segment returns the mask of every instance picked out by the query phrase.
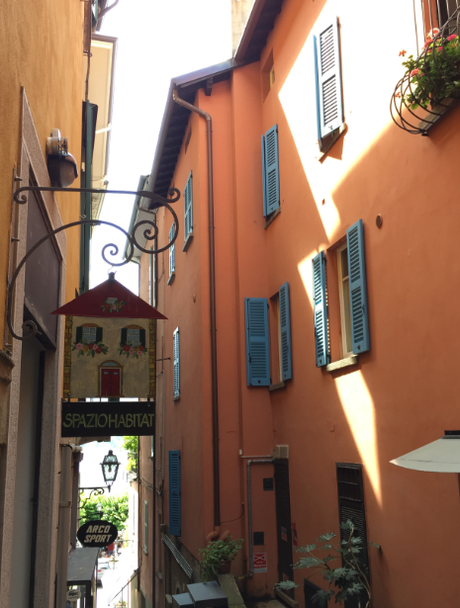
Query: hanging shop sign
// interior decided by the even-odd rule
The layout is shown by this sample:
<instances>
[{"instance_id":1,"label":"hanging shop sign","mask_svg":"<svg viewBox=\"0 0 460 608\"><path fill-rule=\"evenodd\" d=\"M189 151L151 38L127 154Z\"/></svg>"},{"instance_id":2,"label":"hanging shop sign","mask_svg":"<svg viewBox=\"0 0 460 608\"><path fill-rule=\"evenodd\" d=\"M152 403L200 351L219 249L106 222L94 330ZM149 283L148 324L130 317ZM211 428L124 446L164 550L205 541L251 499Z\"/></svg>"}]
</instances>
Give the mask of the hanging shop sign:
<instances>
[{"instance_id":1,"label":"hanging shop sign","mask_svg":"<svg viewBox=\"0 0 460 608\"><path fill-rule=\"evenodd\" d=\"M114 542L119 534L116 526L105 520L95 520L87 522L81 526L77 532L77 538L84 547L104 547Z\"/></svg>"},{"instance_id":2,"label":"hanging shop sign","mask_svg":"<svg viewBox=\"0 0 460 608\"><path fill-rule=\"evenodd\" d=\"M115 280L113 272L107 281L81 295L52 313L66 315L64 358L64 398L112 398L147 398L155 395L155 319L167 319L162 314Z\"/></svg>"},{"instance_id":3,"label":"hanging shop sign","mask_svg":"<svg viewBox=\"0 0 460 608\"><path fill-rule=\"evenodd\" d=\"M63 401L62 408L61 437L90 437L131 435L136 436L149 436L154 435L154 401L142 402L137 401L119 402L77 402Z\"/></svg>"}]
</instances>

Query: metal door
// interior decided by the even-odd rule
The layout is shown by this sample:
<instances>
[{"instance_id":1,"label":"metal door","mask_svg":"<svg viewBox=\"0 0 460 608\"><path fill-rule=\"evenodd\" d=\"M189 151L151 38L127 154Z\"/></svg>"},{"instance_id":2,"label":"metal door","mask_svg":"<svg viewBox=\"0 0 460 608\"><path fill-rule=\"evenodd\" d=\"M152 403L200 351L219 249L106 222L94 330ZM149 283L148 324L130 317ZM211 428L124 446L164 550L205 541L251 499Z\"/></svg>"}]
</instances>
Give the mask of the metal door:
<instances>
[{"instance_id":1,"label":"metal door","mask_svg":"<svg viewBox=\"0 0 460 608\"><path fill-rule=\"evenodd\" d=\"M280 581L287 580L293 580L293 570L292 566L293 562L290 499L289 476L289 463L288 459L279 459L274 461L275 494L276 506L276 517L278 549L278 575ZM294 588L288 593L294 598Z\"/></svg>"}]
</instances>

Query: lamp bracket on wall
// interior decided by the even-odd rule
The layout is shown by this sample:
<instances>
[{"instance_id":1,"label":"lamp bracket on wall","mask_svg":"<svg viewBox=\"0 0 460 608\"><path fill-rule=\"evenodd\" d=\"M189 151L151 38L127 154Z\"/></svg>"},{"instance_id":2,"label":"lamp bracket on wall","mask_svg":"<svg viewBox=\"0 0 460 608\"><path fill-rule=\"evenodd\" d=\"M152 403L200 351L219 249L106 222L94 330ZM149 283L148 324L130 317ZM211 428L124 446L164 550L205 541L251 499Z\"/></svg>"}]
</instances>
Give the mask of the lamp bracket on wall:
<instances>
[{"instance_id":1,"label":"lamp bracket on wall","mask_svg":"<svg viewBox=\"0 0 460 608\"><path fill-rule=\"evenodd\" d=\"M62 192L133 195L138 197L137 209L155 215L157 209L164 207L170 211L174 220L174 234L172 238L165 246L154 249L148 249L140 245L137 239L137 230L143 226L142 236L147 241L156 241L158 229L154 220L144 219L138 222L133 226L131 234L118 225L107 221L96 219L83 219L63 225L49 232L31 248L17 266L8 285L7 320L8 327L12 337L18 340L29 338L40 333L36 324L32 321L26 321L23 325L24 334L20 336L14 330L12 322L13 293L15 283L20 272L31 255L46 241L58 233L70 228L87 224L93 226L106 225L121 231L129 244L128 254L122 262L116 262L108 259L105 255L116 256L119 252L119 247L114 243L108 243L102 248L101 255L104 261L112 267L119 267L123 266L132 260L136 249L151 256L160 253L170 248L177 238L179 230L179 223L176 213L170 205L178 201L181 195L177 188L172 188L167 192L171 198L165 198L152 192L143 190L137 191L108 190L103 189L75 188L27 186L16 189L14 195L15 203L22 204L29 202L25 192ZM143 198L152 201L148 208L140 207L140 203ZM14 181L21 181L20 177L15 176Z\"/></svg>"},{"instance_id":2,"label":"lamp bracket on wall","mask_svg":"<svg viewBox=\"0 0 460 608\"><path fill-rule=\"evenodd\" d=\"M80 507L84 507L89 500L94 497L104 495L106 487L100 487L80 487L78 488L80 495ZM85 496L86 491L89 491L89 495ZM107 486L108 491L110 492L110 486ZM84 497L84 500L81 498Z\"/></svg>"}]
</instances>

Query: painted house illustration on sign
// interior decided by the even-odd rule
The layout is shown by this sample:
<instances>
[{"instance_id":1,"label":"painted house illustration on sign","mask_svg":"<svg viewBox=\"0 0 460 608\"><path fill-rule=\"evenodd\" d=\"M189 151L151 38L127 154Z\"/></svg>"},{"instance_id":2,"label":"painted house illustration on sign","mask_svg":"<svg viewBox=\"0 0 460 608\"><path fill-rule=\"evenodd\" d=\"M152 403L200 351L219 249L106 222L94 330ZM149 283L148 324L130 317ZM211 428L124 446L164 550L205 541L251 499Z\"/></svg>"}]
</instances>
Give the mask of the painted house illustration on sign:
<instances>
[{"instance_id":1,"label":"painted house illustration on sign","mask_svg":"<svg viewBox=\"0 0 460 608\"><path fill-rule=\"evenodd\" d=\"M148 398L155 395L155 319L167 318L114 279L114 274L111 272L107 281L81 295L52 313L66 315L64 365L64 398Z\"/></svg>"}]
</instances>

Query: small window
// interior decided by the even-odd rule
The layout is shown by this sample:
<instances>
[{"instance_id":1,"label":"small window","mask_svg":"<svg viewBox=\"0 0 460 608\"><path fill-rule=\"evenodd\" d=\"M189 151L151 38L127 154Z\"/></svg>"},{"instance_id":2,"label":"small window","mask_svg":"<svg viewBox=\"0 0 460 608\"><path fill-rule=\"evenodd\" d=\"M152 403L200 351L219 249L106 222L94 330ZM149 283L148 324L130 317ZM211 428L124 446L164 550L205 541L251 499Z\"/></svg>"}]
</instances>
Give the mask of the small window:
<instances>
[{"instance_id":1,"label":"small window","mask_svg":"<svg viewBox=\"0 0 460 608\"><path fill-rule=\"evenodd\" d=\"M245 298L245 304L247 375L247 386L270 386L272 382L276 384L292 378L291 330L290 323L289 284L285 283L280 288L279 292L270 299L271 333L269 328L268 311L269 307L267 298Z\"/></svg>"},{"instance_id":2,"label":"small window","mask_svg":"<svg viewBox=\"0 0 460 608\"><path fill-rule=\"evenodd\" d=\"M174 367L173 376L173 395L174 399L179 398L180 396L180 358L179 335L179 328L177 327L173 333L173 363Z\"/></svg>"},{"instance_id":3,"label":"small window","mask_svg":"<svg viewBox=\"0 0 460 608\"><path fill-rule=\"evenodd\" d=\"M169 248L169 275L168 284L170 284L174 281L175 275L175 241ZM174 221L169 232L169 244L173 241L175 233L175 226Z\"/></svg>"},{"instance_id":4,"label":"small window","mask_svg":"<svg viewBox=\"0 0 460 608\"><path fill-rule=\"evenodd\" d=\"M319 147L321 152L326 153L332 146L343 130L341 128L344 122L343 108L339 36L339 22L336 18L333 22L320 29L314 39L317 110L317 123Z\"/></svg>"},{"instance_id":5,"label":"small window","mask_svg":"<svg viewBox=\"0 0 460 608\"><path fill-rule=\"evenodd\" d=\"M83 327L83 341L88 343L97 341L96 340L96 334L97 328L95 327Z\"/></svg>"},{"instance_id":6,"label":"small window","mask_svg":"<svg viewBox=\"0 0 460 608\"><path fill-rule=\"evenodd\" d=\"M181 455L179 450L170 450L168 460L169 468L169 531L170 535L181 536Z\"/></svg>"},{"instance_id":7,"label":"small window","mask_svg":"<svg viewBox=\"0 0 460 608\"><path fill-rule=\"evenodd\" d=\"M337 258L337 272L342 340L342 349L341 358L359 354L370 350L368 307L363 222L359 220L347 230L346 242L333 251ZM331 359L330 350L326 260L326 252L322 251L312 259L313 269L314 324L316 351L316 366L321 367L329 364Z\"/></svg>"},{"instance_id":8,"label":"small window","mask_svg":"<svg viewBox=\"0 0 460 608\"><path fill-rule=\"evenodd\" d=\"M273 51L270 52L262 68L261 74L262 80L262 95L264 101L274 84L275 80L275 75L274 62Z\"/></svg>"},{"instance_id":9,"label":"small window","mask_svg":"<svg viewBox=\"0 0 460 608\"><path fill-rule=\"evenodd\" d=\"M342 349L342 357L346 357L353 354L352 345L351 319L350 308L350 294L348 268L348 250L346 242L337 251L337 268L339 288L340 315L341 319Z\"/></svg>"},{"instance_id":10,"label":"small window","mask_svg":"<svg viewBox=\"0 0 460 608\"><path fill-rule=\"evenodd\" d=\"M262 157L263 198L263 211L266 218L275 212L280 206L280 189L279 166L278 141L278 127L275 125L264 134L261 139Z\"/></svg>"},{"instance_id":11,"label":"small window","mask_svg":"<svg viewBox=\"0 0 460 608\"><path fill-rule=\"evenodd\" d=\"M443 27L449 20L449 31L446 33L458 33L456 32L458 25L455 17L460 5L457 0L428 0L427 5L428 3L428 24L433 25L433 21L437 20L438 27ZM429 17L431 13L431 20ZM427 29L433 29L432 27Z\"/></svg>"},{"instance_id":12,"label":"small window","mask_svg":"<svg viewBox=\"0 0 460 608\"><path fill-rule=\"evenodd\" d=\"M285 283L275 295L270 300L271 320L270 318L271 332L271 339L270 344L272 352L271 364L272 378L272 384L276 384L292 378L292 365L291 342L289 289L289 284Z\"/></svg>"},{"instance_id":13,"label":"small window","mask_svg":"<svg viewBox=\"0 0 460 608\"><path fill-rule=\"evenodd\" d=\"M121 330L121 339L120 346L124 346L127 345L133 347L141 346L144 347L146 346L146 330L139 326L131 325L126 327Z\"/></svg>"},{"instance_id":14,"label":"small window","mask_svg":"<svg viewBox=\"0 0 460 608\"><path fill-rule=\"evenodd\" d=\"M369 570L368 547L364 498L363 477L362 464L346 463L336 463L337 485L339 508L339 525L349 520L353 522L356 531L354 535L361 538L363 549L360 558L365 575L369 580ZM351 607L359 605L357 599L346 603ZM341 542L345 539L344 531L340 529ZM364 595L360 598L362 606L366 603Z\"/></svg>"},{"instance_id":15,"label":"small window","mask_svg":"<svg viewBox=\"0 0 460 608\"><path fill-rule=\"evenodd\" d=\"M95 344L102 341L103 332L103 328L99 327L95 324L84 324L76 328L76 343L82 343L87 345L92 343Z\"/></svg>"},{"instance_id":16,"label":"small window","mask_svg":"<svg viewBox=\"0 0 460 608\"><path fill-rule=\"evenodd\" d=\"M191 171L184 190L184 242L183 251L187 251L193 237L193 198L192 177L192 173Z\"/></svg>"}]
</instances>

